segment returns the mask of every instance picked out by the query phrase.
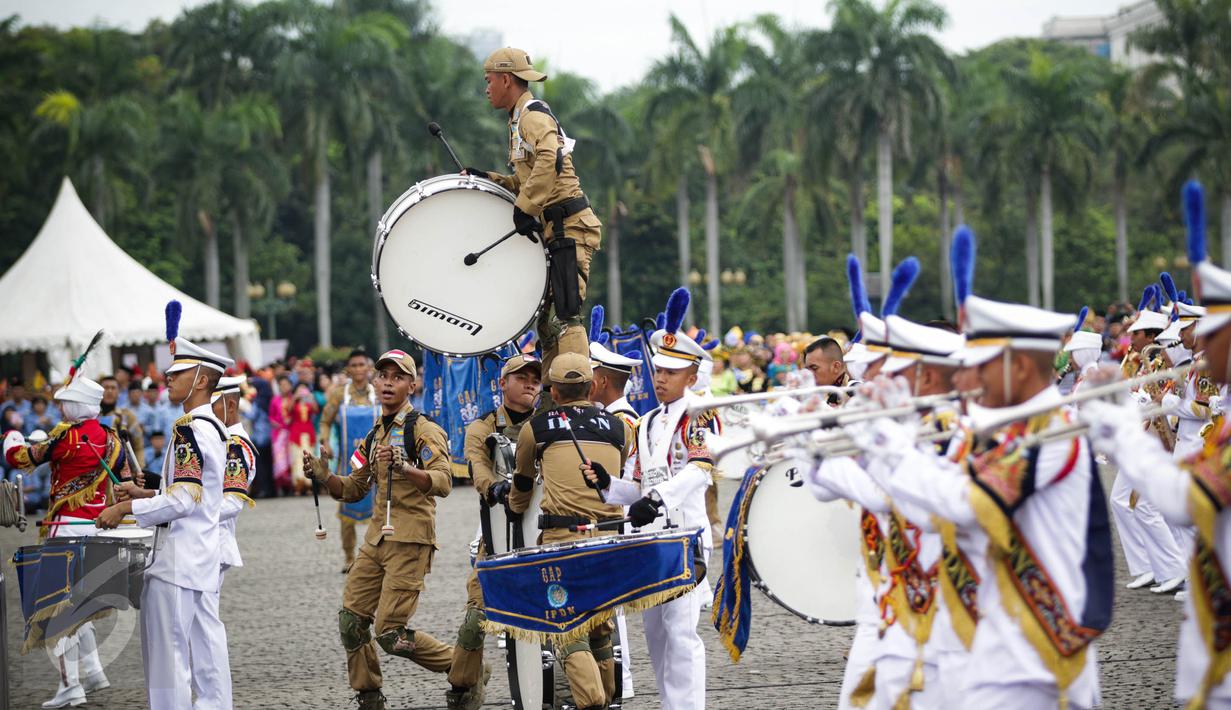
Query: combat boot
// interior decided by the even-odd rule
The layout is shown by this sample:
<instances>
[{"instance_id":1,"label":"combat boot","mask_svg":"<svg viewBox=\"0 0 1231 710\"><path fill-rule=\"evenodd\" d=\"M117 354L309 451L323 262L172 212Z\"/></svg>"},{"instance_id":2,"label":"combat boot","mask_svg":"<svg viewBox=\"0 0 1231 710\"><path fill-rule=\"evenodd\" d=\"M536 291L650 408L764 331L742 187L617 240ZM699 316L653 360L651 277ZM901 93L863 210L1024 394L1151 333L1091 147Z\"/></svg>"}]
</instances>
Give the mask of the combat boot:
<instances>
[{"instance_id":1,"label":"combat boot","mask_svg":"<svg viewBox=\"0 0 1231 710\"><path fill-rule=\"evenodd\" d=\"M446 702L448 710L478 710L482 707L485 696L485 688L490 678L492 669L490 664L484 663L482 677L480 683L471 688L463 690L452 689L446 692Z\"/></svg>"},{"instance_id":2,"label":"combat boot","mask_svg":"<svg viewBox=\"0 0 1231 710\"><path fill-rule=\"evenodd\" d=\"M354 701L357 702L359 710L386 710L386 698L380 690L370 690L368 691L361 691L356 694Z\"/></svg>"}]
</instances>

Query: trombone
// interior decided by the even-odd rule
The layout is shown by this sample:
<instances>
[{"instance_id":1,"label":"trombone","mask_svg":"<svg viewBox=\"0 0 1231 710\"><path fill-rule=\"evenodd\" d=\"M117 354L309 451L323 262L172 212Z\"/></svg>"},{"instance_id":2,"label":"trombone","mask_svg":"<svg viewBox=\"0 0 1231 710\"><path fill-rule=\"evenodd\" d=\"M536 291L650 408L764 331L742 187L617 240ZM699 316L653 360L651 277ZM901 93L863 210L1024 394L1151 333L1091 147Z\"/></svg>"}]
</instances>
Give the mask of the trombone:
<instances>
[{"instance_id":1,"label":"trombone","mask_svg":"<svg viewBox=\"0 0 1231 710\"><path fill-rule=\"evenodd\" d=\"M689 405L687 412L690 417L704 411L763 402L789 396L804 396L814 394L838 394L844 402L856 390L855 386L840 387L836 386L814 386L804 388L776 390L767 392L735 395L705 399Z\"/></svg>"}]
</instances>

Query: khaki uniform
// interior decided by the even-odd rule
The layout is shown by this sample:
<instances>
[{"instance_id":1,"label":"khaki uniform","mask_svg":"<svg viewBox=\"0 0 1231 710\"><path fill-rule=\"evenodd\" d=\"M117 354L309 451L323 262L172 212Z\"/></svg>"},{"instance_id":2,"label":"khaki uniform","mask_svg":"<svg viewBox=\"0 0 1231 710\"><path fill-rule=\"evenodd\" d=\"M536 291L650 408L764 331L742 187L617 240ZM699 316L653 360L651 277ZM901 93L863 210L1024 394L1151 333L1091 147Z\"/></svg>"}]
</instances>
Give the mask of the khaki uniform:
<instances>
[{"instance_id":1,"label":"khaki uniform","mask_svg":"<svg viewBox=\"0 0 1231 710\"><path fill-rule=\"evenodd\" d=\"M557 151L563 147L556 121L547 113L525 110L526 103L535 97L527 90L518 100L509 117L509 163L513 175L489 174L491 179L517 195L515 205L529 215L540 218L545 208L583 195L570 155L563 156L560 172L556 173ZM543 371L547 372L557 352L574 352L588 356L588 340L579 315L566 321L555 317L554 311L549 305L540 316L537 327L543 354ZM565 236L575 240L580 298L584 302L591 261L601 242L601 222L589 207L563 219ZM544 224L545 238L552 239L552 225Z\"/></svg>"},{"instance_id":2,"label":"khaki uniform","mask_svg":"<svg viewBox=\"0 0 1231 710\"><path fill-rule=\"evenodd\" d=\"M476 569L472 569L467 584L466 614L458 634L458 643L454 648L453 663L448 678L451 685L457 688L471 688L480 682L483 663L483 643L485 636L480 623L485 617L485 607ZM468 425L465 433L464 454L471 468L475 490L481 498L486 498L492 485L502 479L495 473L493 461L486 443L487 437L497 431L516 443L525 422L513 423L506 409L502 406L496 410ZM482 559L487 551L480 545L478 559Z\"/></svg>"},{"instance_id":3,"label":"khaki uniform","mask_svg":"<svg viewBox=\"0 0 1231 710\"><path fill-rule=\"evenodd\" d=\"M376 648L378 643L386 652L408 658L431 671L448 672L454 652L451 647L423 632L405 627L414 613L436 548L435 523L435 498L450 494L452 483L447 437L441 427L421 416L414 424L412 451L416 453L420 465L431 477L431 487L424 494L411 481L394 474L392 492L391 524L395 530L391 536L383 539L379 525L369 525L355 562L347 578L338 622L346 653L350 686L357 691L378 690L383 683ZM405 419L413 410L407 402L387 428L383 419L375 426L371 438L359 449L369 462L353 474L342 477L342 501L358 501L375 485L375 510L384 511L391 492L387 489L387 467L376 459L375 447L388 444L400 434L410 443L412 434L404 431ZM373 641L369 628L374 623L377 637Z\"/></svg>"},{"instance_id":4,"label":"khaki uniform","mask_svg":"<svg viewBox=\"0 0 1231 710\"><path fill-rule=\"evenodd\" d=\"M376 402L370 401L367 395L367 387L359 388L352 382L348 382L342 386L332 388L328 393L326 403L320 415L318 441L328 442L331 430L342 404L346 390L350 388L350 402L357 406L379 406ZM347 568L354 563L354 553L357 537L356 529L358 521L344 515L339 515L341 544L344 554ZM345 442L340 442L339 450L333 453L340 459L344 456ZM334 471L343 471L347 462L340 460Z\"/></svg>"},{"instance_id":5,"label":"khaki uniform","mask_svg":"<svg viewBox=\"0 0 1231 710\"><path fill-rule=\"evenodd\" d=\"M589 520L619 519L624 513L621 505L603 503L595 490L587 486L579 467L581 462L568 432L550 422L556 410L549 410L535 415L521 430L516 451L517 467L514 483L509 496L509 508L515 512L524 512L529 505L534 488L524 485L525 478L534 479L537 467L542 477L543 493L542 512L547 515L580 517ZM614 661L611 640L614 624L609 622L595 628L588 639L555 649L557 658L561 659L577 707L606 706L614 695ZM576 401L559 406L568 410L574 431L587 458L602 465L613 477L619 477L634 439L632 431L625 421L585 401ZM542 530L539 543L546 544L614 534L610 532L571 532L565 527ZM593 408L593 416L580 415L580 409Z\"/></svg>"}]
</instances>

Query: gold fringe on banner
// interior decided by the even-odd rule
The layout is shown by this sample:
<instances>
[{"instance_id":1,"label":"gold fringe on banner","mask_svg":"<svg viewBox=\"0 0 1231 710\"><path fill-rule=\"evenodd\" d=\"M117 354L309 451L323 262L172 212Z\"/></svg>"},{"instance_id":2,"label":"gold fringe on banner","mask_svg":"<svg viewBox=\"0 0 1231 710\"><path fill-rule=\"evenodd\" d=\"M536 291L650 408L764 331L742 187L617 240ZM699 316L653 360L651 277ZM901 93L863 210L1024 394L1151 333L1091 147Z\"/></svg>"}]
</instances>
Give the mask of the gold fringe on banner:
<instances>
[{"instance_id":1,"label":"gold fringe on banner","mask_svg":"<svg viewBox=\"0 0 1231 710\"><path fill-rule=\"evenodd\" d=\"M599 612L565 632L558 633L529 630L494 621L489 619L482 621L482 626L487 633L493 634L506 633L516 640L531 643L565 645L588 637L595 628L611 620L615 615L616 606ZM637 613L673 600L690 592L695 588L695 584L653 593L618 606L628 613Z\"/></svg>"}]
</instances>

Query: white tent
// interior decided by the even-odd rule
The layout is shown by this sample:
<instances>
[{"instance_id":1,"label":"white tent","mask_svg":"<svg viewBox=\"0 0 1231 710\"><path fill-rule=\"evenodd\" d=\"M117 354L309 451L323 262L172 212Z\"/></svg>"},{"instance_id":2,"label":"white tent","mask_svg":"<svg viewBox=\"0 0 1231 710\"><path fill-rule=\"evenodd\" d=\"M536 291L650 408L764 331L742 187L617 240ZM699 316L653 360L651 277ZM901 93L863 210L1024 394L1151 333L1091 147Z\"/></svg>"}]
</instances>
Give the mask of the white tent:
<instances>
[{"instance_id":1,"label":"white tent","mask_svg":"<svg viewBox=\"0 0 1231 710\"><path fill-rule=\"evenodd\" d=\"M165 304L174 298L183 304L180 335L196 342L225 341L232 357L259 363L262 354L256 321L236 318L192 298L160 279L117 246L96 222L81 201L69 179L65 177L56 200L40 232L17 262L0 279L0 302L6 306L0 329L0 353L44 351L55 374L62 377L98 329L105 329L107 335L82 369L92 377L111 370L109 346L146 345L165 342Z\"/></svg>"}]
</instances>

